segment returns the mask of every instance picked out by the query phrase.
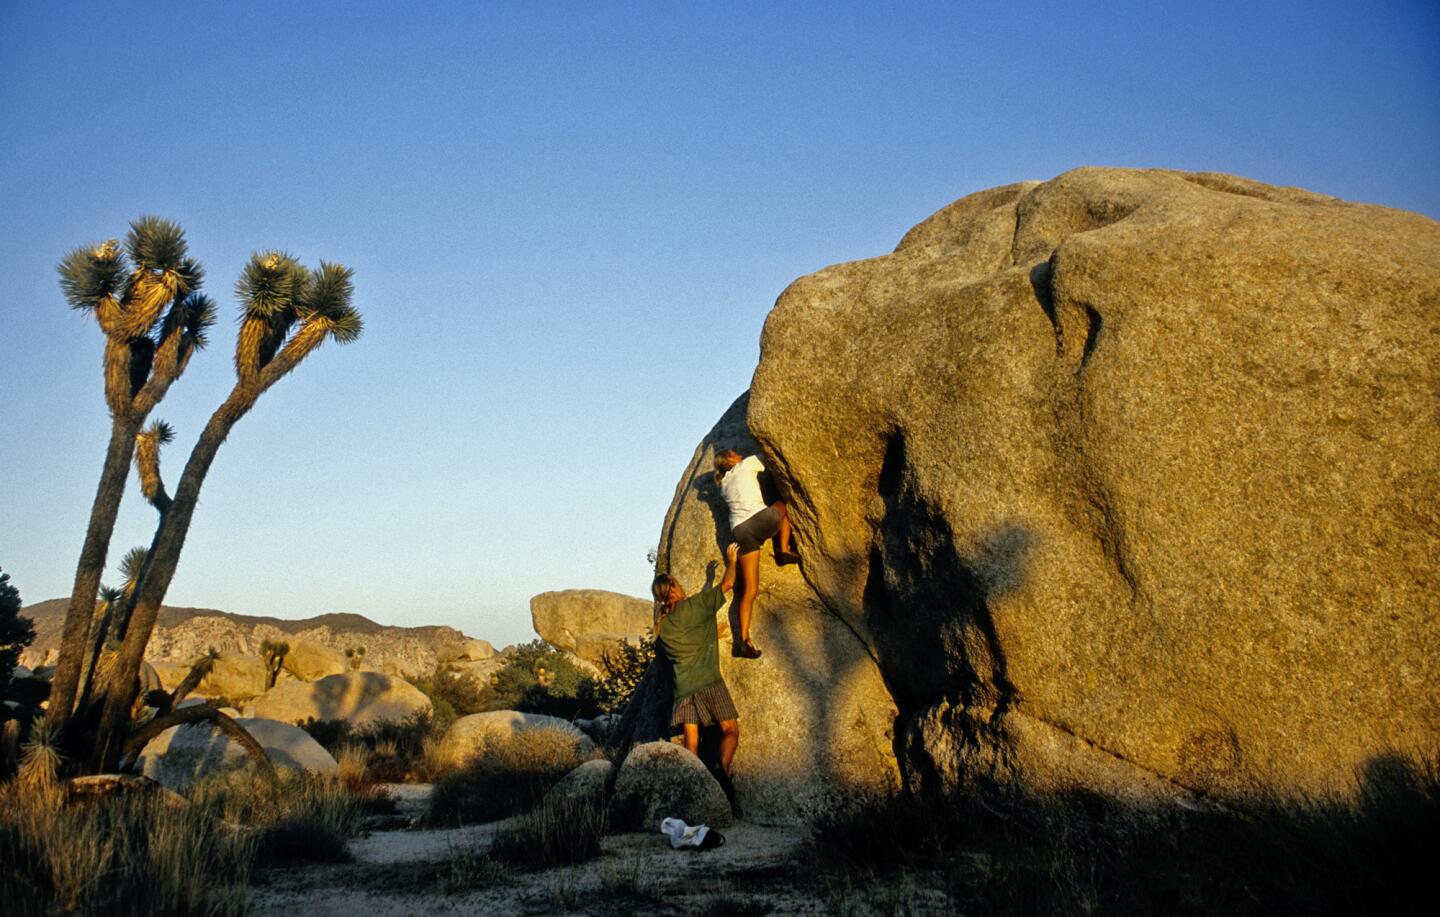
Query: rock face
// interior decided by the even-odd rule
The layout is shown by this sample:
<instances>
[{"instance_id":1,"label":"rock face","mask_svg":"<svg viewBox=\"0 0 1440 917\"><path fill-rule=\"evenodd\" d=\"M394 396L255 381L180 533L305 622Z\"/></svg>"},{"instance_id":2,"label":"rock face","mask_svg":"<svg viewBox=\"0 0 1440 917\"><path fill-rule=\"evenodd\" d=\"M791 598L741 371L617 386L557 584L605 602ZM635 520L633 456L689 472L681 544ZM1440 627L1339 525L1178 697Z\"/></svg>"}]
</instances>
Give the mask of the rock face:
<instances>
[{"instance_id":1,"label":"rock face","mask_svg":"<svg viewBox=\"0 0 1440 917\"><path fill-rule=\"evenodd\" d=\"M768 547L761 552L759 590L752 621L752 637L765 654L760 660L734 659L729 652L730 617L736 614L734 593L721 624L721 670L739 710L741 735L734 766L734 782L747 816L771 820L799 820L831 808L838 798L884 791L898 783L893 737L896 709L870 651L847 622L824 607L795 566L776 567ZM748 455L758 451L746 428L747 399L742 395L700 444L678 485L661 535L658 567L676 576L691 595L706 585L706 562L722 558L722 545L730 541L727 510L712 476L714 451L729 447ZM672 687L669 679L655 678L658 693L664 695L644 719L651 720L625 741L655 739L669 723ZM621 730L625 731L638 711L627 711Z\"/></svg>"},{"instance_id":2,"label":"rock face","mask_svg":"<svg viewBox=\"0 0 1440 917\"><path fill-rule=\"evenodd\" d=\"M326 645L306 640L298 640L290 643L290 649L283 659L283 668L300 681L313 682L330 675L345 673L350 670L343 655L340 651Z\"/></svg>"},{"instance_id":3,"label":"rock face","mask_svg":"<svg viewBox=\"0 0 1440 917\"><path fill-rule=\"evenodd\" d=\"M677 817L688 823L724 827L733 822L729 804L720 785L701 762L682 747L666 741L656 741L635 746L622 764L616 779L611 802L613 824L623 830L655 830L664 817Z\"/></svg>"},{"instance_id":4,"label":"rock face","mask_svg":"<svg viewBox=\"0 0 1440 917\"><path fill-rule=\"evenodd\" d=\"M532 597L530 604L533 625L537 634L556 649L573 654L593 666L601 666L604 652L612 651L617 643L624 641L637 642L651 630L653 605L650 601L603 590L578 589L543 593Z\"/></svg>"},{"instance_id":5,"label":"rock face","mask_svg":"<svg viewBox=\"0 0 1440 917\"><path fill-rule=\"evenodd\" d=\"M525 730L548 729L573 738L575 746L577 763L593 756L597 749L593 741L568 721L557 717L506 710L499 710L468 715L456 719L443 736L437 754L440 761L447 766L460 766L472 755L485 746L508 741Z\"/></svg>"},{"instance_id":6,"label":"rock face","mask_svg":"<svg viewBox=\"0 0 1440 917\"><path fill-rule=\"evenodd\" d=\"M247 700L265 692L267 688L267 677L265 661L261 657L254 655L225 654L216 659L210 672L200 683L196 693L207 696L225 697L235 700Z\"/></svg>"},{"instance_id":7,"label":"rock face","mask_svg":"<svg viewBox=\"0 0 1440 917\"><path fill-rule=\"evenodd\" d=\"M228 773L248 766L253 761L241 746L210 723L195 723L169 728L147 744L142 751L139 762L143 774L172 790L183 792L199 780ZM337 762L322 746L302 730L290 724L266 719L244 718L235 721L256 739L276 767L331 775L338 771Z\"/></svg>"},{"instance_id":8,"label":"rock face","mask_svg":"<svg viewBox=\"0 0 1440 917\"><path fill-rule=\"evenodd\" d=\"M1440 738L1440 224L1421 216L1213 174L1081 168L1048 182L1005 186L957 201L910 231L892 255L828 268L791 284L766 320L747 421L792 508L806 585L767 567L755 622L764 660L730 666L745 729L773 714L756 709L766 695L816 722L792 747L860 733L853 716L879 705L836 706L830 689L873 655L899 709L902 754L916 783L943 788L980 773L1017 776L1042 789L1080 785L1125 792L1166 785L1236 799L1262 787L1347 787L1357 766L1389 752L1434 751ZM669 562L690 586L696 573L696 526L667 524ZM787 629L828 619L841 640L793 648ZM823 694L781 684L762 694L747 682L770 666L783 679L812 678ZM757 754L754 732L742 737L741 756ZM683 482L679 510L697 502ZM705 470L703 448L685 479ZM742 775L765 759L739 758Z\"/></svg>"},{"instance_id":9,"label":"rock face","mask_svg":"<svg viewBox=\"0 0 1440 917\"><path fill-rule=\"evenodd\" d=\"M346 720L354 727L363 728L387 721L397 722L431 711L431 702L421 691L402 679L376 672L361 671L327 676L314 683L294 682L278 685L255 699L247 711L251 715L288 723L298 723L310 720Z\"/></svg>"}]
</instances>

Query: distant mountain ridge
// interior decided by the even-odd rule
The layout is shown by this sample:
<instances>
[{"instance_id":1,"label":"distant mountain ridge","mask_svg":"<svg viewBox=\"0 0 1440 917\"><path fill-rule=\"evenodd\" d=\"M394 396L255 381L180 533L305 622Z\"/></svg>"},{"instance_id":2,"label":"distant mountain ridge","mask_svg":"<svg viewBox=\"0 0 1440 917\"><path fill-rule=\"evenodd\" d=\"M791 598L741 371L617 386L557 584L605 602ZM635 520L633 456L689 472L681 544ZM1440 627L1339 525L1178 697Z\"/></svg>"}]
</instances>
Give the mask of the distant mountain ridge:
<instances>
[{"instance_id":1,"label":"distant mountain ridge","mask_svg":"<svg viewBox=\"0 0 1440 917\"><path fill-rule=\"evenodd\" d=\"M223 653L254 654L263 640L288 637L308 640L340 650L364 646L366 663L409 676L431 671L442 651L467 640L465 633L443 624L412 627L384 625L355 613L329 613L297 620L238 614L216 609L162 606L146 657L151 662L188 663L212 646ZM57 598L22 607L21 614L34 620L36 639L22 657L22 663L33 667L44 663L58 651L69 599Z\"/></svg>"}]
</instances>

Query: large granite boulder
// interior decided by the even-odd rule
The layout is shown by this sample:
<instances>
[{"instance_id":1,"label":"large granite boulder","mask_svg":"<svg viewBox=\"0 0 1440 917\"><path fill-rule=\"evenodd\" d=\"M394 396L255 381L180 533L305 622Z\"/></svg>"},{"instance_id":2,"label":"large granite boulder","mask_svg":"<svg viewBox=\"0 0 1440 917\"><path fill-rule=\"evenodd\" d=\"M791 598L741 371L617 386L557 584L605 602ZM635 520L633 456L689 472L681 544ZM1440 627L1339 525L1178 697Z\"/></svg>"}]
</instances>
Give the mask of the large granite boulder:
<instances>
[{"instance_id":1,"label":"large granite boulder","mask_svg":"<svg viewBox=\"0 0 1440 917\"><path fill-rule=\"evenodd\" d=\"M616 776L611 799L612 826L620 830L657 830L661 820L667 817L679 818L692 825L702 824L723 828L733 822L730 806L720 785L701 761L681 746L665 741L655 741L635 746L622 763Z\"/></svg>"},{"instance_id":2,"label":"large granite boulder","mask_svg":"<svg viewBox=\"0 0 1440 917\"><path fill-rule=\"evenodd\" d=\"M457 663L480 662L489 660L495 656L495 650L490 641L468 638L445 646L437 651L437 660L443 663Z\"/></svg>"},{"instance_id":3,"label":"large granite boulder","mask_svg":"<svg viewBox=\"0 0 1440 917\"><path fill-rule=\"evenodd\" d=\"M223 697L233 700L247 700L265 692L267 688L267 673L265 661L259 655L237 654L223 654L216 658L210 671L200 683L196 693L211 697Z\"/></svg>"},{"instance_id":4,"label":"large granite boulder","mask_svg":"<svg viewBox=\"0 0 1440 917\"><path fill-rule=\"evenodd\" d=\"M229 773L251 765L253 760L239 744L211 723L201 722L169 728L144 746L138 761L142 774L173 790L182 792L201 780ZM266 719L242 718L235 721L256 739L276 767L316 774L334 775L338 770L337 762L323 747L303 730L290 724Z\"/></svg>"},{"instance_id":5,"label":"large granite boulder","mask_svg":"<svg viewBox=\"0 0 1440 917\"><path fill-rule=\"evenodd\" d=\"M443 736L436 752L436 758L444 766L456 767L462 765L471 757L486 748L513 741L522 732L544 729L573 739L576 765L591 758L598 752L595 743L579 729L567 720L552 716L507 710L498 710L463 716L454 721Z\"/></svg>"},{"instance_id":6,"label":"large granite boulder","mask_svg":"<svg viewBox=\"0 0 1440 917\"><path fill-rule=\"evenodd\" d=\"M737 596L734 592L719 622L722 672L740 713L740 741L734 763L734 784L747 815L768 820L801 820L833 808L837 801L862 793L879 794L899 783L892 740L896 709L870 650L847 622L823 606L795 566L776 567L768 547L760 553L760 586L752 620L752 637L765 653L758 661L731 657L729 635ZM713 478L713 456L718 449L733 448L745 455L758 451L746 428L747 397L739 398L698 446L678 485L660 538L658 568L677 577L690 594L707 585L707 562L722 559L722 546L730 541L727 510ZM643 742L668 735L673 686L665 670L650 672L620 724L616 745Z\"/></svg>"},{"instance_id":7,"label":"large granite boulder","mask_svg":"<svg viewBox=\"0 0 1440 917\"><path fill-rule=\"evenodd\" d=\"M345 720L353 727L362 729L384 722L399 722L431 712L431 701L420 690L399 677L376 672L360 671L327 676L313 683L294 682L278 685L254 700L247 710L250 715L291 723L302 723L308 720Z\"/></svg>"},{"instance_id":8,"label":"large granite boulder","mask_svg":"<svg viewBox=\"0 0 1440 917\"><path fill-rule=\"evenodd\" d=\"M343 655L336 649L313 641L297 640L290 643L290 648L283 660L282 667L297 679L304 682L314 682L330 675L343 674L351 670Z\"/></svg>"},{"instance_id":9,"label":"large granite boulder","mask_svg":"<svg viewBox=\"0 0 1440 917\"><path fill-rule=\"evenodd\" d=\"M597 589L576 589L543 593L535 596L530 601L532 621L536 633L553 647L576 657L594 667L602 666L605 653L613 651L619 642L637 642L649 633L652 625L653 603L647 600Z\"/></svg>"},{"instance_id":10,"label":"large granite boulder","mask_svg":"<svg viewBox=\"0 0 1440 917\"><path fill-rule=\"evenodd\" d=\"M764 660L730 666L742 715L740 775L754 771L756 705L768 696L814 723L791 744L824 746L866 730L831 688L876 664L900 709L901 749L919 785L948 788L981 773L1018 777L1041 789L1080 786L1139 793L1166 786L1237 799L1262 788L1343 788L1369 759L1440 748L1440 223L1422 216L1219 175L1082 168L1045 183L1021 183L968 196L916 226L891 255L831 267L792 283L766 320L747 422L792 509L805 576L766 567L755 627ZM754 692L746 680L767 667L813 677L816 687ZM793 643L785 629L810 620L836 623L809 647ZM683 580L700 558L662 544ZM705 470L703 449L686 480Z\"/></svg>"}]
</instances>

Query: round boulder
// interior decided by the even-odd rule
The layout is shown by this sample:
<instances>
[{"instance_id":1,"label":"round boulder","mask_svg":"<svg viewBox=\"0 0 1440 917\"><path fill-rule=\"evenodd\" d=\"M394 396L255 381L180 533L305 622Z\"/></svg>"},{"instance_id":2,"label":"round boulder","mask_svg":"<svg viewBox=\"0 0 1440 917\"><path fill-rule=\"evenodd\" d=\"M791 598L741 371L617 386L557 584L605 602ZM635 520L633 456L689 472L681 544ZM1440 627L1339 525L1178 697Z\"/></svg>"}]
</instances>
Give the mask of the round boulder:
<instances>
[{"instance_id":1,"label":"round boulder","mask_svg":"<svg viewBox=\"0 0 1440 917\"><path fill-rule=\"evenodd\" d=\"M587 804L602 805L605 795L606 787L614 771L614 765L609 761L603 758L588 761L577 767L558 782L547 794L547 801L558 801L578 805Z\"/></svg>"},{"instance_id":2,"label":"round boulder","mask_svg":"<svg viewBox=\"0 0 1440 917\"><path fill-rule=\"evenodd\" d=\"M250 756L241 746L212 723L201 722L172 727L150 741L141 752L139 764L143 774L170 789L182 792L201 780L239 770L252 764ZM307 733L295 726L267 719L242 718L235 721L256 739L276 767L316 774L334 774L339 770L335 759Z\"/></svg>"},{"instance_id":3,"label":"round boulder","mask_svg":"<svg viewBox=\"0 0 1440 917\"><path fill-rule=\"evenodd\" d=\"M211 697L220 696L236 700L252 698L265 692L267 685L267 674L264 660L255 655L225 654L215 660L210 672L200 683L197 693Z\"/></svg>"},{"instance_id":4,"label":"round boulder","mask_svg":"<svg viewBox=\"0 0 1440 917\"><path fill-rule=\"evenodd\" d=\"M367 727L383 722L399 722L431 711L431 702L421 691L401 678L376 672L348 672L326 676L313 683L293 682L277 686L256 699L248 710L255 716L290 723L302 723L308 721L347 720L352 727Z\"/></svg>"},{"instance_id":5,"label":"round boulder","mask_svg":"<svg viewBox=\"0 0 1440 917\"><path fill-rule=\"evenodd\" d=\"M731 807L720 785L699 759L682 747L666 741L654 741L634 747L621 766L615 785L611 805L612 820L615 827L624 830L655 830L663 818L675 816L693 825L702 824L721 828L732 823Z\"/></svg>"},{"instance_id":6,"label":"round boulder","mask_svg":"<svg viewBox=\"0 0 1440 917\"><path fill-rule=\"evenodd\" d=\"M512 740L522 732L539 729L548 729L573 737L578 761L591 757L596 753L596 746L592 740L567 720L545 715L503 710L485 712L461 717L454 722L442 738L438 753L440 761L447 766L458 766L485 747Z\"/></svg>"},{"instance_id":7,"label":"round boulder","mask_svg":"<svg viewBox=\"0 0 1440 917\"><path fill-rule=\"evenodd\" d=\"M311 641L296 641L283 660L283 668L302 682L314 682L330 675L346 673L349 669L342 654L333 648Z\"/></svg>"}]
</instances>

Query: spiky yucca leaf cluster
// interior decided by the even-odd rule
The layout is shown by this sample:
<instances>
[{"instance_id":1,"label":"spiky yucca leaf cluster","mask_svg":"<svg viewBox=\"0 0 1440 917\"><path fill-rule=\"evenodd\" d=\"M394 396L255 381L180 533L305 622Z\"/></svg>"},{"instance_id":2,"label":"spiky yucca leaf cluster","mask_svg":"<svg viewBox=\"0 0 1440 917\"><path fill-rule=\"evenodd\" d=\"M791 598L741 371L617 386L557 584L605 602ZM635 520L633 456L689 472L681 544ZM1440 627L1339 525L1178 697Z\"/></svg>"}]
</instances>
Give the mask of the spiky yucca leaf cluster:
<instances>
[{"instance_id":1,"label":"spiky yucca leaf cluster","mask_svg":"<svg viewBox=\"0 0 1440 917\"><path fill-rule=\"evenodd\" d=\"M237 376L242 380L252 378L268 365L289 342L297 341L302 355L329 337L343 344L358 339L363 329L362 319L351 303L353 295L352 271L342 265L322 261L319 269L309 270L287 253L276 251L254 253L236 283L236 293L241 305L240 326L235 357Z\"/></svg>"}]
</instances>

